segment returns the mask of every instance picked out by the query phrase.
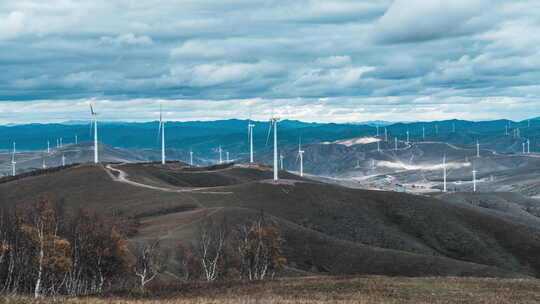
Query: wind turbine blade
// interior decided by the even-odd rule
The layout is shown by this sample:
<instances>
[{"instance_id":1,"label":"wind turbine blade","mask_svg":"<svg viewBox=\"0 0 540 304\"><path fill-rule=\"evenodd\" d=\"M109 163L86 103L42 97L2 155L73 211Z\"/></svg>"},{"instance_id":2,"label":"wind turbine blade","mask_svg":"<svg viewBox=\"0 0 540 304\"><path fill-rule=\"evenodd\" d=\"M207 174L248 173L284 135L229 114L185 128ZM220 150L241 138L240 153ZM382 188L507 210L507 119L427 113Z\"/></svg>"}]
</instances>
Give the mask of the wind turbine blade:
<instances>
[{"instance_id":1,"label":"wind turbine blade","mask_svg":"<svg viewBox=\"0 0 540 304\"><path fill-rule=\"evenodd\" d=\"M269 140L271 133L271 132L273 125L273 121L271 120L269 124L269 126L266 142L266 147L268 144Z\"/></svg>"},{"instance_id":2,"label":"wind turbine blade","mask_svg":"<svg viewBox=\"0 0 540 304\"><path fill-rule=\"evenodd\" d=\"M90 102L89 106L90 104L91 114L93 115L97 114L95 113L92 105Z\"/></svg>"}]
</instances>

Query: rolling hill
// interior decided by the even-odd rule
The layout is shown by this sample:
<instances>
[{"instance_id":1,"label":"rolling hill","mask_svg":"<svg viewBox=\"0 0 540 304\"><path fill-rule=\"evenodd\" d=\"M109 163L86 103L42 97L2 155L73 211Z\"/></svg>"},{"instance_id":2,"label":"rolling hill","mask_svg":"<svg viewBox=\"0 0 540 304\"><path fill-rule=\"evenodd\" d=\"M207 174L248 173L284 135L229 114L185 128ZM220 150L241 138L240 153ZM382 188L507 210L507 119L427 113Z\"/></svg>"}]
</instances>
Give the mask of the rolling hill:
<instances>
[{"instance_id":1,"label":"rolling hill","mask_svg":"<svg viewBox=\"0 0 540 304\"><path fill-rule=\"evenodd\" d=\"M70 211L80 207L90 208L104 214L112 214L141 220L140 232L129 240L134 244L145 239L160 238L172 250L181 244L190 245L197 237L201 223L208 219L218 220L224 218L233 225L246 221L263 210L279 222L286 240L285 251L290 269L312 273L401 275L406 276L446 275L487 276L540 276L540 230L533 226L510 220L502 216L433 198L394 192L359 190L304 179L281 172L288 178L275 183L268 179L271 175L267 167L260 165L231 165L195 168L183 163L153 164L130 164L78 165L54 171L46 169L38 174L17 179L0 179L0 204L28 204L42 198L64 202ZM175 264L173 256L169 263Z\"/></svg>"}]
</instances>

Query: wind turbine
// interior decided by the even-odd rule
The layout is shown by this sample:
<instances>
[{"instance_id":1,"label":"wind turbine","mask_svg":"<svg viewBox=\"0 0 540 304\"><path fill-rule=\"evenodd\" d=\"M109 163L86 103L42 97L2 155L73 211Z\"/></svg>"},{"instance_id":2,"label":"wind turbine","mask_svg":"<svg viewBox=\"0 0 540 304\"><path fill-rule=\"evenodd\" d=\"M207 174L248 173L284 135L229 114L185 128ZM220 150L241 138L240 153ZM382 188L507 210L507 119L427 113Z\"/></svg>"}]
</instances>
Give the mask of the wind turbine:
<instances>
[{"instance_id":1,"label":"wind turbine","mask_svg":"<svg viewBox=\"0 0 540 304\"><path fill-rule=\"evenodd\" d=\"M422 135L424 142L425 140L425 128L423 125L422 130Z\"/></svg>"},{"instance_id":2,"label":"wind turbine","mask_svg":"<svg viewBox=\"0 0 540 304\"><path fill-rule=\"evenodd\" d=\"M476 142L476 146L477 154L476 152L478 159L480 156L480 151L479 147L480 147L478 138Z\"/></svg>"},{"instance_id":3,"label":"wind turbine","mask_svg":"<svg viewBox=\"0 0 540 304\"><path fill-rule=\"evenodd\" d=\"M252 120L249 120L248 127L248 137L250 149L250 163L252 163L254 162L253 143L253 128L256 126L250 121Z\"/></svg>"},{"instance_id":4,"label":"wind turbine","mask_svg":"<svg viewBox=\"0 0 540 304\"><path fill-rule=\"evenodd\" d=\"M160 106L160 116L158 132L158 136L161 135L161 163L163 166L166 162L165 151L165 123L163 119L162 108L161 103Z\"/></svg>"},{"instance_id":5,"label":"wind turbine","mask_svg":"<svg viewBox=\"0 0 540 304\"><path fill-rule=\"evenodd\" d=\"M13 142L13 149L11 162L12 168L12 176L15 176L16 174L16 163L15 158L16 148L16 144L17 143Z\"/></svg>"},{"instance_id":6,"label":"wind turbine","mask_svg":"<svg viewBox=\"0 0 540 304\"><path fill-rule=\"evenodd\" d=\"M46 157L42 156L42 169L46 169L47 167L45 163L45 158Z\"/></svg>"},{"instance_id":7,"label":"wind turbine","mask_svg":"<svg viewBox=\"0 0 540 304\"><path fill-rule=\"evenodd\" d=\"M64 147L63 146L63 139L61 136L60 141L60 148Z\"/></svg>"},{"instance_id":8,"label":"wind turbine","mask_svg":"<svg viewBox=\"0 0 540 304\"><path fill-rule=\"evenodd\" d=\"M523 152L521 153L525 154L526 152L525 146L526 142L522 142L522 150Z\"/></svg>"},{"instance_id":9,"label":"wind turbine","mask_svg":"<svg viewBox=\"0 0 540 304\"><path fill-rule=\"evenodd\" d=\"M280 169L283 170L284 168L284 161L283 163L284 157L283 155L280 151Z\"/></svg>"},{"instance_id":10,"label":"wind turbine","mask_svg":"<svg viewBox=\"0 0 540 304\"><path fill-rule=\"evenodd\" d=\"M381 152L380 147L380 141L377 141L377 151L380 152Z\"/></svg>"},{"instance_id":11,"label":"wind turbine","mask_svg":"<svg viewBox=\"0 0 540 304\"><path fill-rule=\"evenodd\" d=\"M79 136L75 135L75 144L78 144L78 137Z\"/></svg>"},{"instance_id":12,"label":"wind turbine","mask_svg":"<svg viewBox=\"0 0 540 304\"><path fill-rule=\"evenodd\" d=\"M275 182L279 179L278 174L278 156L277 135L277 131L278 123L281 119L273 117L269 120L269 126L267 138L267 143L270 136L273 127L274 138L273 139L274 143L273 160L273 178Z\"/></svg>"},{"instance_id":13,"label":"wind turbine","mask_svg":"<svg viewBox=\"0 0 540 304\"><path fill-rule=\"evenodd\" d=\"M218 149L219 155L219 164L222 164L223 163L222 156L222 149L220 145Z\"/></svg>"},{"instance_id":14,"label":"wind turbine","mask_svg":"<svg viewBox=\"0 0 540 304\"><path fill-rule=\"evenodd\" d=\"M98 151L98 137L97 118L97 114L94 110L92 105L90 102L90 107L91 113L93 120L92 120L94 128L94 163L98 163L99 162Z\"/></svg>"},{"instance_id":15,"label":"wind turbine","mask_svg":"<svg viewBox=\"0 0 540 304\"><path fill-rule=\"evenodd\" d=\"M66 155L62 154L62 159L61 157L62 165L63 166L65 166L65 156Z\"/></svg>"},{"instance_id":16,"label":"wind turbine","mask_svg":"<svg viewBox=\"0 0 540 304\"><path fill-rule=\"evenodd\" d=\"M229 163L230 162L229 155L229 151L227 151L226 154L226 163Z\"/></svg>"},{"instance_id":17,"label":"wind turbine","mask_svg":"<svg viewBox=\"0 0 540 304\"><path fill-rule=\"evenodd\" d=\"M408 145L409 143L410 133L408 129L406 132L407 139L406 143L407 142Z\"/></svg>"},{"instance_id":18,"label":"wind turbine","mask_svg":"<svg viewBox=\"0 0 540 304\"><path fill-rule=\"evenodd\" d=\"M47 141L47 153L50 154L50 141Z\"/></svg>"},{"instance_id":19,"label":"wind turbine","mask_svg":"<svg viewBox=\"0 0 540 304\"><path fill-rule=\"evenodd\" d=\"M388 140L388 134L386 126L384 129L385 139L386 143Z\"/></svg>"},{"instance_id":20,"label":"wind turbine","mask_svg":"<svg viewBox=\"0 0 540 304\"><path fill-rule=\"evenodd\" d=\"M473 178L473 192L476 192L476 175L477 171L476 171L473 166L473 172L472 170Z\"/></svg>"},{"instance_id":21,"label":"wind turbine","mask_svg":"<svg viewBox=\"0 0 540 304\"><path fill-rule=\"evenodd\" d=\"M443 192L447 192L447 175L446 160L446 156L444 153L443 160Z\"/></svg>"},{"instance_id":22,"label":"wind turbine","mask_svg":"<svg viewBox=\"0 0 540 304\"><path fill-rule=\"evenodd\" d=\"M376 124L376 137L380 136L379 135L379 126L380 125Z\"/></svg>"},{"instance_id":23,"label":"wind turbine","mask_svg":"<svg viewBox=\"0 0 540 304\"><path fill-rule=\"evenodd\" d=\"M303 155L305 151L301 149L301 137L299 140L298 154L297 161L299 158L300 162L300 176L303 176Z\"/></svg>"},{"instance_id":24,"label":"wind turbine","mask_svg":"<svg viewBox=\"0 0 540 304\"><path fill-rule=\"evenodd\" d=\"M527 154L530 154L530 139L527 139Z\"/></svg>"},{"instance_id":25,"label":"wind turbine","mask_svg":"<svg viewBox=\"0 0 540 304\"><path fill-rule=\"evenodd\" d=\"M190 165L193 166L193 152L194 151L190 150Z\"/></svg>"}]
</instances>

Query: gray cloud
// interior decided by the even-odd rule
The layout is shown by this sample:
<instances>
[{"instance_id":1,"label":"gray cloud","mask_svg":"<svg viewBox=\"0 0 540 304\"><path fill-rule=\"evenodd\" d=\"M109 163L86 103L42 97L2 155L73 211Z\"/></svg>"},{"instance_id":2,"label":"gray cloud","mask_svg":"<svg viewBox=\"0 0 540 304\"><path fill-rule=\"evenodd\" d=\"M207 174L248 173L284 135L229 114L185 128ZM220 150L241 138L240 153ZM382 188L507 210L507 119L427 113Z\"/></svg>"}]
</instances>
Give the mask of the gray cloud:
<instances>
[{"instance_id":1,"label":"gray cloud","mask_svg":"<svg viewBox=\"0 0 540 304\"><path fill-rule=\"evenodd\" d=\"M93 98L103 107L110 108L109 120L151 119L151 115L138 114L160 101L170 105L171 117L178 119L215 119L246 115L245 107L251 104L260 116L269 115L273 105L287 111L291 118L322 121L442 119L455 117L477 119L508 116L515 119L538 115L540 64L540 37L530 34L540 30L540 5L535 1L469 0L441 1L414 0L378 1L339 0L257 1L172 0L160 1L97 0L91 1L53 0L45 2L34 0L5 0L0 6L0 124L26 119L31 121L83 119L86 114L85 102ZM23 119L16 109L25 108Z\"/></svg>"}]
</instances>

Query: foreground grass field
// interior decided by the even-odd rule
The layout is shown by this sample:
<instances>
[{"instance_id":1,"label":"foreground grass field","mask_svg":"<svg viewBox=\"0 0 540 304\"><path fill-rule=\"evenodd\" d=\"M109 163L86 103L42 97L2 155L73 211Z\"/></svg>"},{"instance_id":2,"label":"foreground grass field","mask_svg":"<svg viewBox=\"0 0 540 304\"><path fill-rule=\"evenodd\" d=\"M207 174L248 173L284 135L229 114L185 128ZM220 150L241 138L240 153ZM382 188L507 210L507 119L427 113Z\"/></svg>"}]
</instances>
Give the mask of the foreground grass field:
<instances>
[{"instance_id":1,"label":"foreground grass field","mask_svg":"<svg viewBox=\"0 0 540 304\"><path fill-rule=\"evenodd\" d=\"M212 284L194 284L183 288L166 297L162 294L170 294L170 289L163 293L155 290L152 298L134 300L118 298L83 298L79 299L45 298L35 300L27 297L13 296L5 296L0 302L14 304L24 303L33 304L49 303L82 304L196 304L209 303L218 304L231 303L260 304L295 303L341 303L345 304L360 303L379 303L383 304L406 303L442 303L446 304L459 303L483 303L487 304L520 303L540 303L540 280L510 279L446 278L394 278L378 276L362 276L360 277L324 277L290 278L260 283L249 283L233 282Z\"/></svg>"}]
</instances>

